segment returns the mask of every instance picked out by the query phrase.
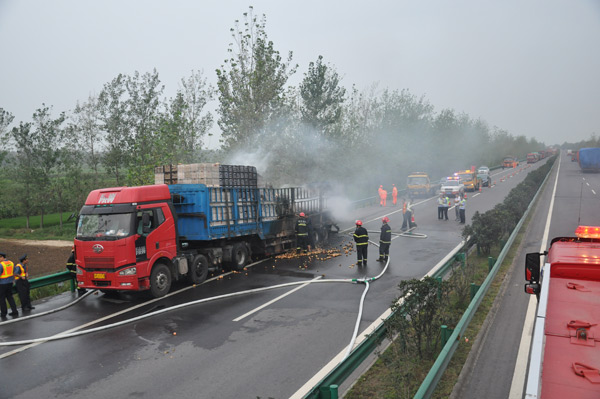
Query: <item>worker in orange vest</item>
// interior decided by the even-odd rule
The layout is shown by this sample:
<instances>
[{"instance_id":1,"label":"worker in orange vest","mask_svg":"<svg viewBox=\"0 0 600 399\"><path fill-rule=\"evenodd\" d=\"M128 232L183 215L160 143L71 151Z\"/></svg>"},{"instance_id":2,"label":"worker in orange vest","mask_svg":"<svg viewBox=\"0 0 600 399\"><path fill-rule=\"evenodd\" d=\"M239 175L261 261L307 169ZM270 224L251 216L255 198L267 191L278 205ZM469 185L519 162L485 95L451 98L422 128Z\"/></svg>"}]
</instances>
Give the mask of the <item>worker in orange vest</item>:
<instances>
[{"instance_id":1,"label":"worker in orange vest","mask_svg":"<svg viewBox=\"0 0 600 399\"><path fill-rule=\"evenodd\" d=\"M393 206L396 206L397 202L398 191L395 185L393 185L392 195L393 199Z\"/></svg>"},{"instance_id":2,"label":"worker in orange vest","mask_svg":"<svg viewBox=\"0 0 600 399\"><path fill-rule=\"evenodd\" d=\"M8 312L6 302L8 302L12 311L9 315L16 316L19 314L14 300L12 294L12 289L14 278L14 265L12 261L6 259L6 253L0 253L0 317L5 318Z\"/></svg>"}]
</instances>

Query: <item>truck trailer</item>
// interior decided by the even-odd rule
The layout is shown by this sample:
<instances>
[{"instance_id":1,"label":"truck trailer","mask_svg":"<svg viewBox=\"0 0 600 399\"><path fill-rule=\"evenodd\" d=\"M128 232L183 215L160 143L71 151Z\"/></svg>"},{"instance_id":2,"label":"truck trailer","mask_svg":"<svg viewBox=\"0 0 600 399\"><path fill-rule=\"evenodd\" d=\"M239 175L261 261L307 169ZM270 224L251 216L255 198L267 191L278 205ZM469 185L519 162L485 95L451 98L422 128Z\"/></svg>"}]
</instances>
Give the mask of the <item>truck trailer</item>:
<instances>
[{"instance_id":1,"label":"truck trailer","mask_svg":"<svg viewBox=\"0 0 600 399\"><path fill-rule=\"evenodd\" d=\"M578 151L577 155L577 159L580 167L583 172L600 172L600 148L583 148Z\"/></svg>"},{"instance_id":2,"label":"truck trailer","mask_svg":"<svg viewBox=\"0 0 600 399\"><path fill-rule=\"evenodd\" d=\"M313 241L324 241L335 224L326 209L327 199L320 190L303 188L210 187L204 184L156 184L147 186L106 188L91 191L78 217L75 245L78 288L99 289L103 291L138 291L149 290L154 298L168 294L173 281L185 279L194 284L203 282L210 271L218 271L224 268L240 270L253 258L265 257L296 248L295 223L300 212L305 213Z\"/></svg>"},{"instance_id":3,"label":"truck trailer","mask_svg":"<svg viewBox=\"0 0 600 399\"><path fill-rule=\"evenodd\" d=\"M600 302L600 228L593 226L579 226L574 237L558 237L553 239L548 252L527 254L525 264L525 292L538 296L538 304L530 353L525 398L557 399L568 398L600 398L600 334L598 306ZM546 254L546 262L540 270L540 258Z\"/></svg>"}]
</instances>

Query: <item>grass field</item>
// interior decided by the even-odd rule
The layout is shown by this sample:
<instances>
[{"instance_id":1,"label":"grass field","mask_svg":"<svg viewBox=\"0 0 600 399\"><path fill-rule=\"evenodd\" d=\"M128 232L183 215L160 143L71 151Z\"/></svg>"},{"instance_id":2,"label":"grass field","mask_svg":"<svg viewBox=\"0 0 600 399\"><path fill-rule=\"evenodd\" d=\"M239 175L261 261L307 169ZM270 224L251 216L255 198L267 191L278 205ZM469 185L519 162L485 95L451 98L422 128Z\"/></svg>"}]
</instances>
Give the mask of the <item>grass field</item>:
<instances>
[{"instance_id":1,"label":"grass field","mask_svg":"<svg viewBox=\"0 0 600 399\"><path fill-rule=\"evenodd\" d=\"M40 223L41 217L38 215L34 216L30 216L29 221L30 229L26 228L26 218L25 216L0 220L0 237L9 238L47 240L45 239L72 240L75 235L75 218L68 220L71 213L62 213L63 223L62 228L60 225L60 213L49 214L44 215L44 227L40 229Z\"/></svg>"}]
</instances>

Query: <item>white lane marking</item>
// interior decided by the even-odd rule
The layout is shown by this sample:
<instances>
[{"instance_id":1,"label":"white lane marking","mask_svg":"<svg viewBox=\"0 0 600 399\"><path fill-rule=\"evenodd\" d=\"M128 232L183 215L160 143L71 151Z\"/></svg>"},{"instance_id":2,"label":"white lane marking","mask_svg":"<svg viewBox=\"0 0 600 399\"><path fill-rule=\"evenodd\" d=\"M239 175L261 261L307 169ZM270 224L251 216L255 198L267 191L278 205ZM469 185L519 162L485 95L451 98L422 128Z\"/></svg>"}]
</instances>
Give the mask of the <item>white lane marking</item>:
<instances>
[{"instance_id":1,"label":"white lane marking","mask_svg":"<svg viewBox=\"0 0 600 399\"><path fill-rule=\"evenodd\" d=\"M471 196L472 198L477 196L481 194L482 193L477 193Z\"/></svg>"},{"instance_id":2,"label":"white lane marking","mask_svg":"<svg viewBox=\"0 0 600 399\"><path fill-rule=\"evenodd\" d=\"M591 186L590 185L587 181L586 184L587 186Z\"/></svg>"},{"instance_id":3,"label":"white lane marking","mask_svg":"<svg viewBox=\"0 0 600 399\"><path fill-rule=\"evenodd\" d=\"M509 395L509 399L521 399L523 396L523 390L525 386L525 377L527 373L527 368L532 337L537 304L537 299L531 294L529 302L518 352L516 361ZM539 252L544 252L546 249L554 203L560 169L560 157L559 159L557 173L550 203L544 232L541 246Z\"/></svg>"},{"instance_id":4,"label":"white lane marking","mask_svg":"<svg viewBox=\"0 0 600 399\"><path fill-rule=\"evenodd\" d=\"M304 398L309 391L314 387L339 364L344 357L348 347L344 347L336 356L301 387L300 389L290 396L290 399L299 399ZM374 320L356 339L354 347L358 346L374 332L381 323L391 315L391 308L388 308L385 312ZM431 276L449 260L460 247L464 245L464 241L459 244L431 269L425 276ZM399 304L403 303L403 299L401 299L398 303ZM385 350L385 348L381 348L380 349Z\"/></svg>"},{"instance_id":5,"label":"white lane marking","mask_svg":"<svg viewBox=\"0 0 600 399\"><path fill-rule=\"evenodd\" d=\"M177 294L218 279L223 276L226 276L234 272L228 272L206 280L201 284L189 286L170 293L162 297L153 299L115 313L103 317L65 331L55 334L55 336L75 332L82 329L112 318L158 301ZM40 345L46 342L46 341L27 345L0 355L0 359L2 359L36 346ZM269 259L267 258L248 265L245 267L248 268L253 267Z\"/></svg>"},{"instance_id":6,"label":"white lane marking","mask_svg":"<svg viewBox=\"0 0 600 399\"><path fill-rule=\"evenodd\" d=\"M596 195L595 189L594 191L593 189L591 190L594 195Z\"/></svg>"},{"instance_id":7,"label":"white lane marking","mask_svg":"<svg viewBox=\"0 0 600 399\"><path fill-rule=\"evenodd\" d=\"M239 321L254 313L255 313L289 295L305 287L314 281L322 278L322 276L319 276L311 281L307 281L306 283L295 288L266 303L232 320L235 322Z\"/></svg>"}]
</instances>

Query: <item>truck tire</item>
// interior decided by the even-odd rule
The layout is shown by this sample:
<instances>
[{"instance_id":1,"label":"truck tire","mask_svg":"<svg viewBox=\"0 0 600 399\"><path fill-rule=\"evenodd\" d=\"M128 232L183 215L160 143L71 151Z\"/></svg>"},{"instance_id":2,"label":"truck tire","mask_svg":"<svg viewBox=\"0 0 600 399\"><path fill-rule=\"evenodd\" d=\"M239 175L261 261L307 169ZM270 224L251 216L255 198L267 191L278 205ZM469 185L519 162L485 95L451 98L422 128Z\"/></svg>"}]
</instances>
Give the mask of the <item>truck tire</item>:
<instances>
[{"instance_id":1,"label":"truck tire","mask_svg":"<svg viewBox=\"0 0 600 399\"><path fill-rule=\"evenodd\" d=\"M194 257L192 264L188 272L188 277L190 281L194 284L199 284L205 281L207 277L208 273L208 261L205 256L200 254Z\"/></svg>"},{"instance_id":2,"label":"truck tire","mask_svg":"<svg viewBox=\"0 0 600 399\"><path fill-rule=\"evenodd\" d=\"M172 280L171 272L167 265L163 263L157 263L153 268L151 273L150 280L150 291L153 297L157 298L162 297L168 293L170 289Z\"/></svg>"},{"instance_id":3,"label":"truck tire","mask_svg":"<svg viewBox=\"0 0 600 399\"><path fill-rule=\"evenodd\" d=\"M242 270L247 263L249 258L248 248L244 242L240 242L233 245L232 252L232 258L230 262L230 268L233 270Z\"/></svg>"}]
</instances>

